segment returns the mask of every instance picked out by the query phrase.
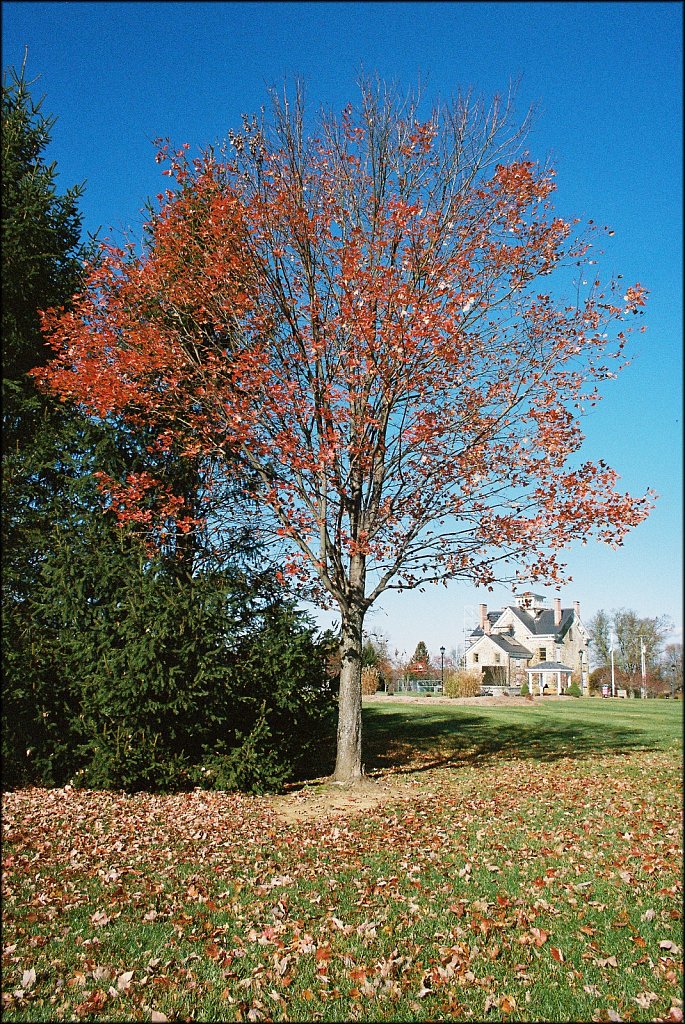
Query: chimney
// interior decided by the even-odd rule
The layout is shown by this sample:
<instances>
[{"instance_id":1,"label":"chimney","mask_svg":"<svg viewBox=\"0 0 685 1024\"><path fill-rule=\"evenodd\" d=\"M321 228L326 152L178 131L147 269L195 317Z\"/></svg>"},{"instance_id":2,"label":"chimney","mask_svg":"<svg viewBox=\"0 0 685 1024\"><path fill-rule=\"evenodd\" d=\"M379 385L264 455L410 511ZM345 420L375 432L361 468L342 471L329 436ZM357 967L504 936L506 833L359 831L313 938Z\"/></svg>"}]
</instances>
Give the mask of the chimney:
<instances>
[{"instance_id":1,"label":"chimney","mask_svg":"<svg viewBox=\"0 0 685 1024\"><path fill-rule=\"evenodd\" d=\"M487 614L487 604L480 604L480 628L486 633L486 624L488 623Z\"/></svg>"},{"instance_id":2,"label":"chimney","mask_svg":"<svg viewBox=\"0 0 685 1024\"><path fill-rule=\"evenodd\" d=\"M561 613L561 598L554 598L554 623L555 627L559 627L561 623L562 614Z\"/></svg>"},{"instance_id":3,"label":"chimney","mask_svg":"<svg viewBox=\"0 0 685 1024\"><path fill-rule=\"evenodd\" d=\"M580 605L579 601L574 601L573 604L574 611L576 618L580 619Z\"/></svg>"}]
</instances>

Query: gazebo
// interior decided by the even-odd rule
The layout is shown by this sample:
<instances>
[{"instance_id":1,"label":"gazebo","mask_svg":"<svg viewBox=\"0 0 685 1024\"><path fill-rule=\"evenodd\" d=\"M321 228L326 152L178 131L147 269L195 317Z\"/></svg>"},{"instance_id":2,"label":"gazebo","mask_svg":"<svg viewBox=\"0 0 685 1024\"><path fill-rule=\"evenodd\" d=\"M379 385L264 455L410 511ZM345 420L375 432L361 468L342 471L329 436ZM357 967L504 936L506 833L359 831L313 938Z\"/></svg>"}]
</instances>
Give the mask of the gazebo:
<instances>
[{"instance_id":1,"label":"gazebo","mask_svg":"<svg viewBox=\"0 0 685 1024\"><path fill-rule=\"evenodd\" d=\"M538 691L540 696L542 696L544 687L550 679L556 677L557 694L560 695L568 688L573 673L573 669L558 662L541 662L531 668L527 669L529 691L533 696L533 677L538 676Z\"/></svg>"}]
</instances>

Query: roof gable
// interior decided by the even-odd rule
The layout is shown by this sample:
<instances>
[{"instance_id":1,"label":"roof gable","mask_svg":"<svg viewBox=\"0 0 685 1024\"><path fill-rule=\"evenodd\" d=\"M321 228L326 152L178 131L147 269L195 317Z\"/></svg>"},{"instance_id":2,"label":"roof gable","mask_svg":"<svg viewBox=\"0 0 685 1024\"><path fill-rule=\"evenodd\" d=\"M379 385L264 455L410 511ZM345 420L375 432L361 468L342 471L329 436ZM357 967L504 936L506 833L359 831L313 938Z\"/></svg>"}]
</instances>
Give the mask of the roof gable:
<instances>
[{"instance_id":1,"label":"roof gable","mask_svg":"<svg viewBox=\"0 0 685 1024\"><path fill-rule=\"evenodd\" d=\"M537 613L525 611L518 606L508 606L499 611L488 612L487 617L492 629L498 627L503 628L512 623L515 629L514 619L518 621L530 638L541 639L547 639L558 642L562 641L574 623L583 629L574 608L565 608L561 610L561 621L559 625L555 625L553 609L547 608L539 609ZM469 635L474 638L484 635L480 626Z\"/></svg>"}]
</instances>

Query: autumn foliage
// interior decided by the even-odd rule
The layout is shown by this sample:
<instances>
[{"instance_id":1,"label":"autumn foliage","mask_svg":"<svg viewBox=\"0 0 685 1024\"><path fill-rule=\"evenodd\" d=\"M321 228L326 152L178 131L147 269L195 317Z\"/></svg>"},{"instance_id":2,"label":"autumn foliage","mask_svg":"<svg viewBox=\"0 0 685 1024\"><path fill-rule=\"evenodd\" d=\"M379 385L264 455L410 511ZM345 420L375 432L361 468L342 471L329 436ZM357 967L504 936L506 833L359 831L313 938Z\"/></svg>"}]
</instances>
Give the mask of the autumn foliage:
<instances>
[{"instance_id":1,"label":"autumn foliage","mask_svg":"<svg viewBox=\"0 0 685 1024\"><path fill-rule=\"evenodd\" d=\"M283 569L309 596L338 606L343 622L338 777L360 773L360 649L364 613L384 590L460 578L482 586L519 577L558 585L564 577L558 553L573 541L592 537L615 545L649 513L651 495L635 498L616 490L617 474L603 462L581 459L581 414L599 399L598 387L625 364L626 321L643 312L645 288L601 281L595 270L595 226L583 237L551 208L555 174L516 149L526 128L512 129L509 105L495 101L490 110L464 99L419 118L419 106L366 81L358 108L349 105L340 116L322 114L318 135L307 135L302 104L274 96L272 125L247 119L220 153L209 147L194 160L162 143L158 157L170 182L148 224L144 249L105 247L72 311L47 310L43 326L56 357L35 375L43 385L98 417L117 418L155 431L154 447L203 462L203 493L211 504L229 475L248 474L283 551ZM199 521L182 499L148 474L102 481L120 518L153 530L168 522L190 531ZM551 289L552 273L573 297L565 299ZM155 492L157 519L151 522L149 498Z\"/></svg>"}]
</instances>

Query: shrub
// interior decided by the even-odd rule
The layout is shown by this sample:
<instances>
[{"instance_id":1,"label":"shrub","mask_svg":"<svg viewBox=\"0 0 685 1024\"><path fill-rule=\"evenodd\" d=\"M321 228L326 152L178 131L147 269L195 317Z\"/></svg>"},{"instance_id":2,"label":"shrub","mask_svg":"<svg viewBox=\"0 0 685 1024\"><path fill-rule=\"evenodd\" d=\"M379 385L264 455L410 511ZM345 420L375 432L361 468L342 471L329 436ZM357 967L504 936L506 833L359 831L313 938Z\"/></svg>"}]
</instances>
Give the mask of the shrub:
<instances>
[{"instance_id":1,"label":"shrub","mask_svg":"<svg viewBox=\"0 0 685 1024\"><path fill-rule=\"evenodd\" d=\"M365 665L362 669L362 694L367 695L375 694L380 687L380 672L377 666L373 665Z\"/></svg>"},{"instance_id":2,"label":"shrub","mask_svg":"<svg viewBox=\"0 0 685 1024\"><path fill-rule=\"evenodd\" d=\"M568 695L575 697L581 697L581 689L579 683L574 679L569 686L567 690Z\"/></svg>"},{"instance_id":3,"label":"shrub","mask_svg":"<svg viewBox=\"0 0 685 1024\"><path fill-rule=\"evenodd\" d=\"M520 696L530 696L530 690L527 681L525 681L521 684L520 691Z\"/></svg>"},{"instance_id":4,"label":"shrub","mask_svg":"<svg viewBox=\"0 0 685 1024\"><path fill-rule=\"evenodd\" d=\"M446 673L444 679L444 694L451 698L462 697L479 696L482 683L482 678L480 672L463 670L454 670Z\"/></svg>"}]
</instances>

